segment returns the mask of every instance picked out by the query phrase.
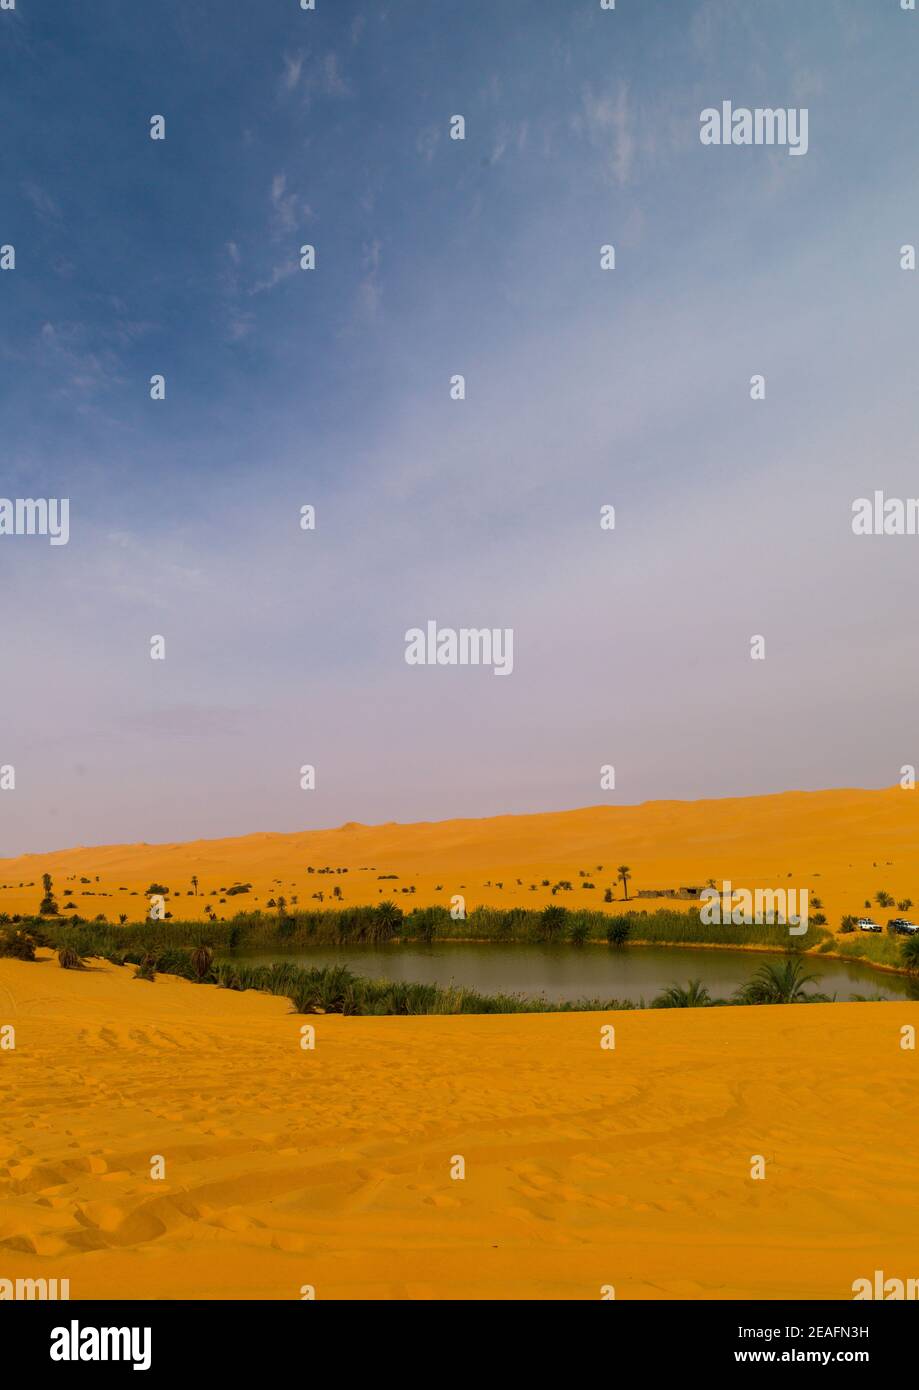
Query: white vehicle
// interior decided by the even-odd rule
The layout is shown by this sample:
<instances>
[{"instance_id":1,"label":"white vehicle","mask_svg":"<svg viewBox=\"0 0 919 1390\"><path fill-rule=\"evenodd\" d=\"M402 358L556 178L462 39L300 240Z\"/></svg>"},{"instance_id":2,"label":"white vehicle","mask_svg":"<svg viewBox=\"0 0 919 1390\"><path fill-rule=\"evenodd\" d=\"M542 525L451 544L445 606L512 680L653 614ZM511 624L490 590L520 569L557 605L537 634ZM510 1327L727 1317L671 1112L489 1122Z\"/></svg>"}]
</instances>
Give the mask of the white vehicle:
<instances>
[{"instance_id":1,"label":"white vehicle","mask_svg":"<svg viewBox=\"0 0 919 1390\"><path fill-rule=\"evenodd\" d=\"M880 933L881 929L879 925L869 918L859 918L857 921L857 926L860 931Z\"/></svg>"}]
</instances>

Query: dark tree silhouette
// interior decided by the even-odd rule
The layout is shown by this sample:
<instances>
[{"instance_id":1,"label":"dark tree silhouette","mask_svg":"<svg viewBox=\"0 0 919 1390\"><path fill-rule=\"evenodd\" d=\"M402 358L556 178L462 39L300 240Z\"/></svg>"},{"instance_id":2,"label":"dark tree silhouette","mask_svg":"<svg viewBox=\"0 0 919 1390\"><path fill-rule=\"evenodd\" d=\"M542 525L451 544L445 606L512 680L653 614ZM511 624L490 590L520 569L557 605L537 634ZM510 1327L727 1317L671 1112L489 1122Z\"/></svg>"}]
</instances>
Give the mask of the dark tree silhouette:
<instances>
[{"instance_id":1,"label":"dark tree silhouette","mask_svg":"<svg viewBox=\"0 0 919 1390\"><path fill-rule=\"evenodd\" d=\"M52 886L52 879L50 873L44 873L42 879L44 894L39 908L40 915L47 916L56 916L59 912L58 905L53 895Z\"/></svg>"}]
</instances>

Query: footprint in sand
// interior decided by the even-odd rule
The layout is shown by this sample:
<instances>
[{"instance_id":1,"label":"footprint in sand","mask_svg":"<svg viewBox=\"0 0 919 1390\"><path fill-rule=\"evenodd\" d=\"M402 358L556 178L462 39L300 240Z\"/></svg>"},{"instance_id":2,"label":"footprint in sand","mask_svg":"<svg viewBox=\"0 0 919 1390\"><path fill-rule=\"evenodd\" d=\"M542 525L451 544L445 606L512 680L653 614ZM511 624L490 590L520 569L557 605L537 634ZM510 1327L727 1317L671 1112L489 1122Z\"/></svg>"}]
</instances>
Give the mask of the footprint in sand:
<instances>
[{"instance_id":1,"label":"footprint in sand","mask_svg":"<svg viewBox=\"0 0 919 1390\"><path fill-rule=\"evenodd\" d=\"M459 1208L462 1204L460 1200L452 1196L442 1193L432 1192L423 1197L423 1201L427 1204L440 1209Z\"/></svg>"}]
</instances>

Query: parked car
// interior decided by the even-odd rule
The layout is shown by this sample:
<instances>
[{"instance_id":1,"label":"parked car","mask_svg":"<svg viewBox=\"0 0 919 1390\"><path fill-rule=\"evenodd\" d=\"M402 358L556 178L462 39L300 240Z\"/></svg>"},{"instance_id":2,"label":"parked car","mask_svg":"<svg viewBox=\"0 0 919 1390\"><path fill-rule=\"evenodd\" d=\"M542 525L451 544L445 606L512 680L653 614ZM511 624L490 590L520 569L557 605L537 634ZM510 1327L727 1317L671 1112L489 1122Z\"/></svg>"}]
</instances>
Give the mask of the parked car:
<instances>
[{"instance_id":1,"label":"parked car","mask_svg":"<svg viewBox=\"0 0 919 1390\"><path fill-rule=\"evenodd\" d=\"M904 918L897 918L891 920L888 924L888 929L894 933L906 935L910 935L919 932L919 925L915 924Z\"/></svg>"},{"instance_id":2,"label":"parked car","mask_svg":"<svg viewBox=\"0 0 919 1390\"><path fill-rule=\"evenodd\" d=\"M868 918L859 918L856 924L858 929L865 932L880 933L882 928L872 920Z\"/></svg>"}]
</instances>

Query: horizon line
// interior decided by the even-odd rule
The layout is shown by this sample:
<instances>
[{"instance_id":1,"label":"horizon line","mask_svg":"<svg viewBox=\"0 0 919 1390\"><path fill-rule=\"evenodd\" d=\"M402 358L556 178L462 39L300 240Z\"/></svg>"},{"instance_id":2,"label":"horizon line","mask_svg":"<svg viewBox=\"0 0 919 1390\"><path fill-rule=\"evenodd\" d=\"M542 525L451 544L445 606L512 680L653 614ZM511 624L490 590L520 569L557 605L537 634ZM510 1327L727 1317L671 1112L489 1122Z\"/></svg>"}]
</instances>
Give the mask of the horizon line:
<instances>
[{"instance_id":1,"label":"horizon line","mask_svg":"<svg viewBox=\"0 0 919 1390\"><path fill-rule=\"evenodd\" d=\"M349 820L338 825L286 831L268 830L253 830L237 835L203 836L182 840L156 841L109 841L101 843L73 845L40 851L27 851L18 855L0 856L0 866L29 858L40 858L78 852L124 848L169 848L198 844L224 843L258 837L289 838L293 836L327 834L348 830L376 830L452 824L464 824L511 819L518 820L537 817L574 815L588 811L616 812L666 804L689 806L737 801L770 800L793 796L809 797L851 793L878 794L901 789L897 782L879 787L862 787L852 786L813 788L788 788L781 791L718 797L674 798L660 797L614 805L595 803L563 809L521 812L501 812L493 815L449 817L411 821L391 820L371 823Z\"/></svg>"}]
</instances>

